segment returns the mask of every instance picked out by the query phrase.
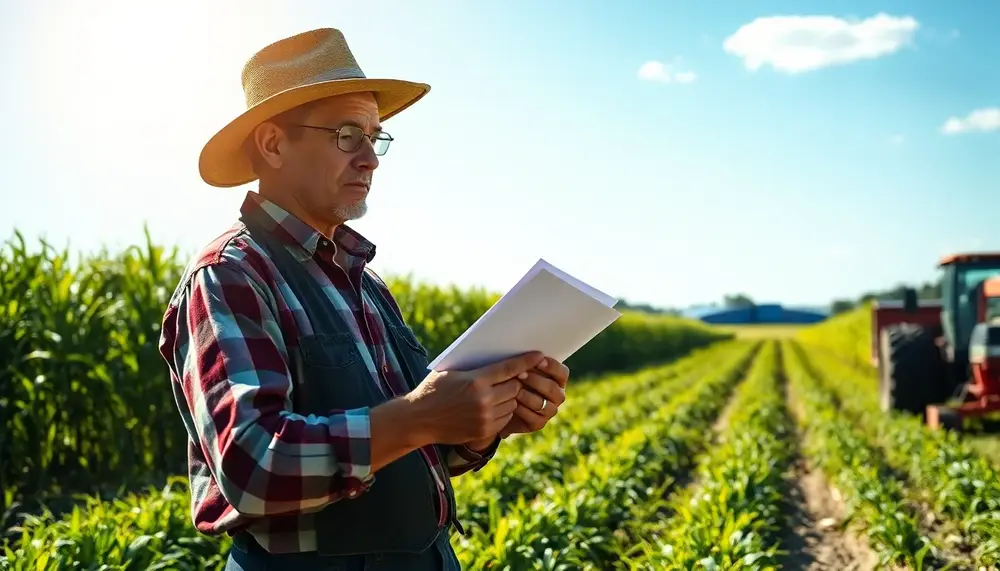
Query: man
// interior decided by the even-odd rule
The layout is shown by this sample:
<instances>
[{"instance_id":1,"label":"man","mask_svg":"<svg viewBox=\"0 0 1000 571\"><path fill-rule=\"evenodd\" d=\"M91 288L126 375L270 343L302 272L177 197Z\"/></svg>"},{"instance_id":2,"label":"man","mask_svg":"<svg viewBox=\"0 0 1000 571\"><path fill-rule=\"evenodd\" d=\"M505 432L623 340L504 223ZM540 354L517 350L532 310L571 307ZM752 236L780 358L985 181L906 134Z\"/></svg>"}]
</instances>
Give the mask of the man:
<instances>
[{"instance_id":1,"label":"man","mask_svg":"<svg viewBox=\"0 0 1000 571\"><path fill-rule=\"evenodd\" d=\"M253 55L242 72L248 109L216 134L201 151L200 173L208 185L230 187L258 180L259 192L247 194L238 223L205 247L186 270L164 316L160 349L171 370L173 391L188 435L193 519L200 532L234 536L227 569L459 569L449 541L450 524L459 528L450 478L482 467L495 453L503 436L542 429L564 401L568 370L562 363L533 352L475 370L427 374L428 354L405 324L389 289L367 267L376 247L344 223L364 215L372 176L391 140L381 122L420 100L430 88L425 84L364 77L339 30L319 29L281 40Z\"/></svg>"}]
</instances>

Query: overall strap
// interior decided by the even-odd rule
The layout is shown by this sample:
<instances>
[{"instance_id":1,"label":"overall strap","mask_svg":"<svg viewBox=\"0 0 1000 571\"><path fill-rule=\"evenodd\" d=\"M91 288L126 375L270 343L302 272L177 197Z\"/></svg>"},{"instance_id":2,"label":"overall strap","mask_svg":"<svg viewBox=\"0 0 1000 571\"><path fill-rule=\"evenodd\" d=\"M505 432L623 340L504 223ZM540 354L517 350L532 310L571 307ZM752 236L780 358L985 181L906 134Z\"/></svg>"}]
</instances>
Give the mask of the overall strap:
<instances>
[{"instance_id":1,"label":"overall strap","mask_svg":"<svg viewBox=\"0 0 1000 571\"><path fill-rule=\"evenodd\" d=\"M240 219L253 239L264 247L270 255L281 276L301 301L302 309L313 329L318 333L342 332L350 330L347 324L338 311L318 311L319 308L329 307L330 301L323 288L309 272L302 262L294 258L285 245L269 231L252 218L243 216Z\"/></svg>"},{"instance_id":2,"label":"overall strap","mask_svg":"<svg viewBox=\"0 0 1000 571\"><path fill-rule=\"evenodd\" d=\"M408 329L407 325L394 309L394 302L388 298L388 287L378 287L376 281L384 286L384 281L366 268L363 277L363 288L369 294L386 325L386 336L391 346L393 352L405 367L408 353L405 348L400 346L399 336L395 330ZM411 379L411 388L420 383L423 379L422 375L427 373L425 361L424 369L410 371L414 378Z\"/></svg>"},{"instance_id":3,"label":"overall strap","mask_svg":"<svg viewBox=\"0 0 1000 571\"><path fill-rule=\"evenodd\" d=\"M301 309L314 330L319 332L346 331L350 329L339 311L315 311L330 304L323 289L309 273L301 262L293 257L285 245L281 242L266 228L251 217L241 216L239 220L244 226L249 236L267 252L282 278L294 292L301 302ZM288 347L289 367L292 379L292 404L294 412L302 412L302 404L299 399L304 373L304 365L301 349L297 345Z\"/></svg>"}]
</instances>

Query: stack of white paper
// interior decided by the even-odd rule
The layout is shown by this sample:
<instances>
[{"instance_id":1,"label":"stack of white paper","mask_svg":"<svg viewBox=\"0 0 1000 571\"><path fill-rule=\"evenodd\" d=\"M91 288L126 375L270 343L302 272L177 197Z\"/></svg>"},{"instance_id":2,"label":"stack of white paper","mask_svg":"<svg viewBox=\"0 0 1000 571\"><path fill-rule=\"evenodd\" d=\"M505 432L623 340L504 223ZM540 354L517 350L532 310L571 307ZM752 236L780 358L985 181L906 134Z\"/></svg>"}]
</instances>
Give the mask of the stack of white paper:
<instances>
[{"instance_id":1,"label":"stack of white paper","mask_svg":"<svg viewBox=\"0 0 1000 571\"><path fill-rule=\"evenodd\" d=\"M540 259L502 298L434 360L427 366L432 370L469 370L530 351L539 351L562 362L620 317L621 313L614 309L616 299L571 276Z\"/></svg>"}]
</instances>

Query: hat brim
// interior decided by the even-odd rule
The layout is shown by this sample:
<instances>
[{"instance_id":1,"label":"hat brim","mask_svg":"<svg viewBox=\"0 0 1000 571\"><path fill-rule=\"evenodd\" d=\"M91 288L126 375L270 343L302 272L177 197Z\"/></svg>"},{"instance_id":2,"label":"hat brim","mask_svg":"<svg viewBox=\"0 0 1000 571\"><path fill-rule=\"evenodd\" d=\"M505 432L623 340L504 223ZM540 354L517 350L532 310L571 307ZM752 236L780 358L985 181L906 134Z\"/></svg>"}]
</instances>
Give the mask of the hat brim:
<instances>
[{"instance_id":1,"label":"hat brim","mask_svg":"<svg viewBox=\"0 0 1000 571\"><path fill-rule=\"evenodd\" d=\"M216 133L205 145L199 157L199 172L203 180L211 186L226 188L238 186L256 180L250 161L243 151L244 142L254 128L262 122L283 112L312 101L338 95L362 92L373 92L378 106L380 119L384 121L411 106L429 92L430 86L423 83L392 79L365 78L327 81L293 88L274 94L241 114Z\"/></svg>"}]
</instances>

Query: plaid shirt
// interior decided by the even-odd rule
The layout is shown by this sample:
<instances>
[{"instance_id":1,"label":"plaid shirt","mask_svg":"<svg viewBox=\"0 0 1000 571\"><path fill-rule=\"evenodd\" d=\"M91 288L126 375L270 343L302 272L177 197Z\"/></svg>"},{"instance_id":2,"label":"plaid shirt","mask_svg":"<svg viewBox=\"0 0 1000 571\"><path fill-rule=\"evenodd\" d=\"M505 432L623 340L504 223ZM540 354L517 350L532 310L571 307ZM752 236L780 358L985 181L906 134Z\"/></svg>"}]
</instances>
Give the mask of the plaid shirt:
<instances>
[{"instance_id":1,"label":"plaid shirt","mask_svg":"<svg viewBox=\"0 0 1000 571\"><path fill-rule=\"evenodd\" d=\"M198 530L209 535L247 529L266 550L276 553L311 551L318 548L312 514L334 501L363 492L371 482L368 408L333 411L327 416L302 416L291 413L291 379L286 357L299 336L313 332L302 307L261 246L240 231L238 223L209 244L191 263L170 302L163 320L160 352L169 365L175 399L189 437L189 472L193 521ZM392 395L406 392L402 368L386 339L387 333L372 300L360 297L362 273L376 251L373 244L341 224L332 242L281 208L250 191L240 209L274 233L321 284L333 309L341 312L368 352L362 352L374 382ZM495 445L482 456L463 446L429 446L422 449L438 478L453 477L485 465L496 451ZM439 498L444 518L448 507L439 480ZM446 471L439 452L448 450ZM329 481L328 487L316 487L318 480Z\"/></svg>"}]
</instances>

